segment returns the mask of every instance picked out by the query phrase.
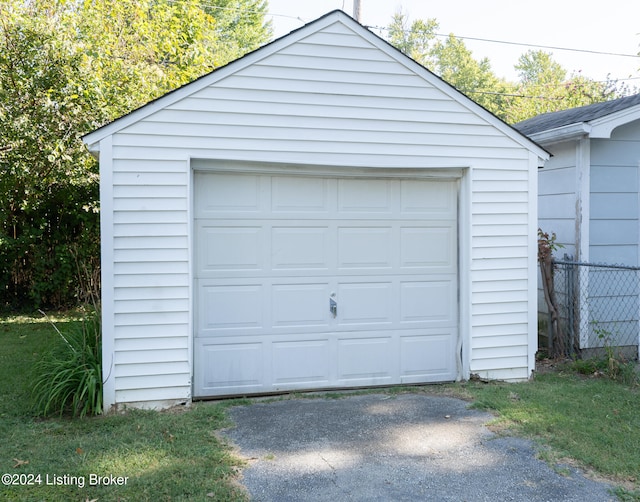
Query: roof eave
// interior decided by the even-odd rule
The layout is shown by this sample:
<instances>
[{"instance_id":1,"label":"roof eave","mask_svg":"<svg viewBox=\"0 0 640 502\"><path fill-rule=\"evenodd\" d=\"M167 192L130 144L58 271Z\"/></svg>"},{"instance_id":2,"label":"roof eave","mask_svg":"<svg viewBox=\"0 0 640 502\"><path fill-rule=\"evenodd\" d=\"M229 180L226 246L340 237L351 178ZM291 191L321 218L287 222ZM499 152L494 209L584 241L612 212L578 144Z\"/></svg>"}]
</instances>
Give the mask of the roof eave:
<instances>
[{"instance_id":1,"label":"roof eave","mask_svg":"<svg viewBox=\"0 0 640 502\"><path fill-rule=\"evenodd\" d=\"M592 138L600 138L607 139L611 137L613 130L620 126L624 125L633 121L640 119L640 104L632 107L621 110L600 118L593 120L589 122L592 128L590 136Z\"/></svg>"},{"instance_id":2,"label":"roof eave","mask_svg":"<svg viewBox=\"0 0 640 502\"><path fill-rule=\"evenodd\" d=\"M590 136L592 129L591 125L585 122L580 122L546 130L531 134L528 136L535 142L545 146L566 141L579 139L585 136Z\"/></svg>"}]
</instances>

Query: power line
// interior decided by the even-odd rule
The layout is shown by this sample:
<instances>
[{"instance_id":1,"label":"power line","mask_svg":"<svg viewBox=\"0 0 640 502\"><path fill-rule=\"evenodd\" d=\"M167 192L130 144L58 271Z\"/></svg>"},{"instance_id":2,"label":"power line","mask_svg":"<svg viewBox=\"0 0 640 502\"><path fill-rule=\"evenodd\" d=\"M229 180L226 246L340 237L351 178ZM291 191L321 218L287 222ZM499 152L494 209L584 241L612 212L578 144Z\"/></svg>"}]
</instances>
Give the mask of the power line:
<instances>
[{"instance_id":1,"label":"power line","mask_svg":"<svg viewBox=\"0 0 640 502\"><path fill-rule=\"evenodd\" d=\"M445 34L435 33L434 36L438 37L447 38L452 35L456 38L463 40L470 40L491 43L528 47L575 52L621 57L640 58L640 54L631 54L592 50L590 49L582 49L526 43L476 37L458 36L454 34ZM214 5L203 0L200 4L211 9L233 11L237 11L249 13L260 13L266 16L287 18L296 20L304 24L307 22L299 16L288 15L249 9L243 9L239 7L226 7ZM372 26L366 25L365 27L372 30L386 31L390 31L390 27ZM168 0L169 3L179 3L180 0ZM412 30L397 30L409 34ZM344 9L344 0L343 2L343 11Z\"/></svg>"},{"instance_id":2,"label":"power line","mask_svg":"<svg viewBox=\"0 0 640 502\"><path fill-rule=\"evenodd\" d=\"M449 36L453 36L458 39L465 40L470 40L491 43L529 47L556 50L594 54L621 57L640 58L640 55L636 54L631 54L610 52L585 49L570 48L557 46L553 46L520 42L516 42L500 40L475 37L458 36L454 34L446 35L447 34L434 33L434 36L448 38ZM366 28L383 31L390 31L390 27L370 26ZM412 30L397 30L406 33L411 33Z\"/></svg>"}]
</instances>

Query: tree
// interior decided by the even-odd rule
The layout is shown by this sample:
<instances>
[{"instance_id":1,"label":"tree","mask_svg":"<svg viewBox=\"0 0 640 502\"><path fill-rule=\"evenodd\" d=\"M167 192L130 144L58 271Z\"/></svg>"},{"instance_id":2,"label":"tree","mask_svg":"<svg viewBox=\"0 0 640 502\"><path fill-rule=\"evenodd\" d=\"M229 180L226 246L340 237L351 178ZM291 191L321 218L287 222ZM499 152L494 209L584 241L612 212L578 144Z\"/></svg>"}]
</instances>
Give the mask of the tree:
<instances>
[{"instance_id":1,"label":"tree","mask_svg":"<svg viewBox=\"0 0 640 502\"><path fill-rule=\"evenodd\" d=\"M444 41L437 41L436 32L439 26L435 19L409 21L407 15L397 11L388 27L388 38L390 43L416 61L423 65L457 89L464 93L468 94L477 102L496 114L500 114L502 109L502 102L499 98L499 94L507 89L508 84L496 76L493 72L488 59L478 61L473 58L472 53L466 46L462 40L450 34Z\"/></svg>"},{"instance_id":2,"label":"tree","mask_svg":"<svg viewBox=\"0 0 640 502\"><path fill-rule=\"evenodd\" d=\"M432 49L433 43L435 39L435 33L439 25L435 19L422 20L418 19L409 24L408 16L399 11L394 14L391 22L388 27L388 39L391 44L405 54L424 66L431 68L435 62L433 58Z\"/></svg>"},{"instance_id":3,"label":"tree","mask_svg":"<svg viewBox=\"0 0 640 502\"><path fill-rule=\"evenodd\" d=\"M578 74L573 74L567 77L567 72L560 64L553 60L552 54L542 51L528 51L521 56L514 67L518 73L519 79L514 91L515 96L510 102L505 115L506 121L517 122L540 114L582 106L613 99L622 95L623 90L617 88L616 82L610 81L604 83L594 81Z\"/></svg>"},{"instance_id":4,"label":"tree","mask_svg":"<svg viewBox=\"0 0 640 502\"><path fill-rule=\"evenodd\" d=\"M38 303L63 303L63 298L74 293L75 258L83 259L84 250L96 251L95 240L89 236L97 234L97 217L94 212L97 196L95 167L77 139L77 129L91 126L82 110L90 109L90 97L82 87L82 58L58 38L54 19L32 18L30 10L14 10L10 16L2 16L0 47L0 178L0 283L5 287L1 292L4 302L18 303L38 299Z\"/></svg>"},{"instance_id":5,"label":"tree","mask_svg":"<svg viewBox=\"0 0 640 502\"><path fill-rule=\"evenodd\" d=\"M79 136L235 58L267 41L271 35L270 25L263 22L266 5L264 0L136 0L125 2L114 0L7 0L0 5L0 306L62 306L81 299L83 287L96 287L99 266L98 197L98 165L86 151Z\"/></svg>"},{"instance_id":6,"label":"tree","mask_svg":"<svg viewBox=\"0 0 640 502\"><path fill-rule=\"evenodd\" d=\"M455 88L468 95L478 103L497 115L502 115L504 103L500 96L508 91L508 84L503 80L497 77L491 68L490 61L486 58L479 61L473 58L472 53L466 46L463 41L450 34L444 41L440 41L435 44L432 51L436 62L433 71Z\"/></svg>"},{"instance_id":7,"label":"tree","mask_svg":"<svg viewBox=\"0 0 640 502\"><path fill-rule=\"evenodd\" d=\"M529 51L522 55L515 66L519 78L518 82L509 82L496 76L487 58L477 61L462 40L450 34L444 41L437 40L438 23L434 18L426 21L417 20L410 23L406 15L398 12L393 17L389 27L389 42L456 88L508 123L515 123L542 113L577 107L603 101L624 95L624 88L619 88L616 81L597 82L575 73L568 77L565 69L553 59L552 54L541 51Z\"/></svg>"}]
</instances>

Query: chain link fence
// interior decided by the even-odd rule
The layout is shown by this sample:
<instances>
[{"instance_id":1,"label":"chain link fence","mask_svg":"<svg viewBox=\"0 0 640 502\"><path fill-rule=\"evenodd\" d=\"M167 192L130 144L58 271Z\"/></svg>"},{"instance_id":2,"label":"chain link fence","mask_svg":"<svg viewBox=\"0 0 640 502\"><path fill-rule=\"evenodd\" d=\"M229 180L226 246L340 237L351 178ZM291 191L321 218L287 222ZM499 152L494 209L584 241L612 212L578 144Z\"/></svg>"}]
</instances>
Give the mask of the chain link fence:
<instances>
[{"instance_id":1,"label":"chain link fence","mask_svg":"<svg viewBox=\"0 0 640 502\"><path fill-rule=\"evenodd\" d=\"M619 355L629 360L639 359L640 331L640 267L587 263L573 261L565 257L563 260L554 260L554 293L558 311L560 330L555 339L551 336L549 342L551 352L560 353L566 356L581 357L586 358L603 355L607 349L615 349Z\"/></svg>"}]
</instances>

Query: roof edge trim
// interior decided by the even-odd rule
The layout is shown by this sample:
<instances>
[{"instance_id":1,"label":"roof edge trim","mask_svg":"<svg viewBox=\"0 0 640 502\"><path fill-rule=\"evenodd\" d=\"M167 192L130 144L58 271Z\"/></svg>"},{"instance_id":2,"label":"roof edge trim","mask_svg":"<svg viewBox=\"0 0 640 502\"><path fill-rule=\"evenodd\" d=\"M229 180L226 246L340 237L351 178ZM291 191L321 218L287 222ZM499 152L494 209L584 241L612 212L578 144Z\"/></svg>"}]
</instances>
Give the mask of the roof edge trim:
<instances>
[{"instance_id":1,"label":"roof edge trim","mask_svg":"<svg viewBox=\"0 0 640 502\"><path fill-rule=\"evenodd\" d=\"M592 127L591 138L601 138L606 139L610 138L614 129L633 121L640 119L640 104L632 107L621 110L600 118L589 121Z\"/></svg>"},{"instance_id":2,"label":"roof edge trim","mask_svg":"<svg viewBox=\"0 0 640 502\"><path fill-rule=\"evenodd\" d=\"M579 122L556 128L543 131L529 135L532 140L542 145L547 145L580 138L591 134L592 126L585 122Z\"/></svg>"}]
</instances>

